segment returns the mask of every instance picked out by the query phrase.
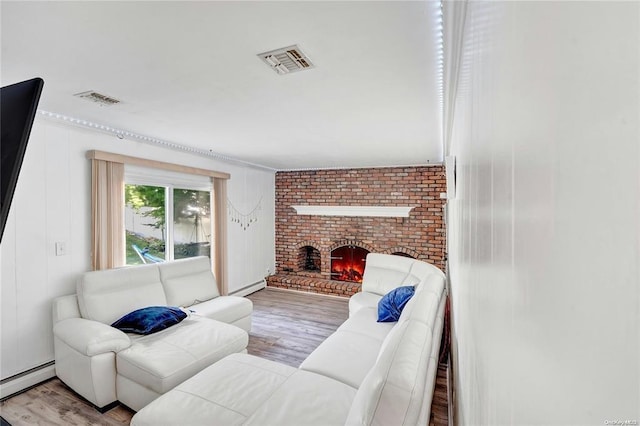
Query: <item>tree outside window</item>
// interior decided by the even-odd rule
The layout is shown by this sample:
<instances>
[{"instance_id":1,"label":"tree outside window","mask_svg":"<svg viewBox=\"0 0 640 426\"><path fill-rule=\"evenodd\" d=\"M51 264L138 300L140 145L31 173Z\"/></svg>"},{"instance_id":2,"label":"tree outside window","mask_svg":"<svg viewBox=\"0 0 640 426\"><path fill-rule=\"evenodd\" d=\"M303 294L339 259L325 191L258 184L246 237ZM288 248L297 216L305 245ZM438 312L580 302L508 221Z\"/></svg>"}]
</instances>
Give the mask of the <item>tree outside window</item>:
<instances>
[{"instance_id":1,"label":"tree outside window","mask_svg":"<svg viewBox=\"0 0 640 426\"><path fill-rule=\"evenodd\" d=\"M210 256L211 238L211 193L207 191L156 186L126 184L125 189L125 219L127 254L127 264L139 264L204 255Z\"/></svg>"}]
</instances>

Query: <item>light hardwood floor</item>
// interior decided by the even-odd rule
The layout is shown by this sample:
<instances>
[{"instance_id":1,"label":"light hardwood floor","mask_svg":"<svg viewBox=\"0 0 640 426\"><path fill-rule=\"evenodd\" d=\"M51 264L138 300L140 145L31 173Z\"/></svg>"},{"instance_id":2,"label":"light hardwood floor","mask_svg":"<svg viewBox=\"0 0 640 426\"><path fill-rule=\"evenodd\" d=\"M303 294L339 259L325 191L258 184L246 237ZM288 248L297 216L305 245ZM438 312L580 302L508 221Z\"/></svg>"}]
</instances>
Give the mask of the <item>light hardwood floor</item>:
<instances>
[{"instance_id":1,"label":"light hardwood floor","mask_svg":"<svg viewBox=\"0 0 640 426\"><path fill-rule=\"evenodd\" d=\"M348 317L348 303L345 299L272 289L265 289L248 296L254 302L253 325L248 348L248 353L296 367L327 337ZM28 391L0 403L0 415L14 426L29 425L128 425L134 412L125 407L118 406L102 414L70 390L59 379L54 378ZM443 426L448 425L446 366L439 366L433 402L430 425Z\"/></svg>"}]
</instances>

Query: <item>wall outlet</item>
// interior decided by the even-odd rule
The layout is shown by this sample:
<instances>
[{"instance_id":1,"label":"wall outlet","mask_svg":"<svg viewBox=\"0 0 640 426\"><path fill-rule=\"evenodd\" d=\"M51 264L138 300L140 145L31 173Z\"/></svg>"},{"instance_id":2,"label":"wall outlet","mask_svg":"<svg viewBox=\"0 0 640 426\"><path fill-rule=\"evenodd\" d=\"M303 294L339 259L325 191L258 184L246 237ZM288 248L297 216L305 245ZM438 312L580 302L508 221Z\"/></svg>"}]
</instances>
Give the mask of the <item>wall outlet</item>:
<instances>
[{"instance_id":1,"label":"wall outlet","mask_svg":"<svg viewBox=\"0 0 640 426\"><path fill-rule=\"evenodd\" d=\"M62 241L60 242L56 242L55 245L55 250L56 256L60 256L67 255L67 246L66 242Z\"/></svg>"}]
</instances>

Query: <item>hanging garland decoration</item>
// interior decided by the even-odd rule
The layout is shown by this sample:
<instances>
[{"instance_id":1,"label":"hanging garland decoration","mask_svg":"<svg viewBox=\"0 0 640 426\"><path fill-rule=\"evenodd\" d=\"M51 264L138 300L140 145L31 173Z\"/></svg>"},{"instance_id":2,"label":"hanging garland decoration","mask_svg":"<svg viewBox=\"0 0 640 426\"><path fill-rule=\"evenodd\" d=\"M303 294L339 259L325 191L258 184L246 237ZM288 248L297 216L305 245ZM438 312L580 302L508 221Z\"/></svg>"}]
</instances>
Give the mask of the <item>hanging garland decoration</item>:
<instances>
[{"instance_id":1,"label":"hanging garland decoration","mask_svg":"<svg viewBox=\"0 0 640 426\"><path fill-rule=\"evenodd\" d=\"M228 206L228 213L232 222L234 223L238 223L241 228L245 230L253 223L258 222L258 212L261 211L261 207L262 197L250 213L246 214L242 213L233 205L229 199L227 200Z\"/></svg>"}]
</instances>

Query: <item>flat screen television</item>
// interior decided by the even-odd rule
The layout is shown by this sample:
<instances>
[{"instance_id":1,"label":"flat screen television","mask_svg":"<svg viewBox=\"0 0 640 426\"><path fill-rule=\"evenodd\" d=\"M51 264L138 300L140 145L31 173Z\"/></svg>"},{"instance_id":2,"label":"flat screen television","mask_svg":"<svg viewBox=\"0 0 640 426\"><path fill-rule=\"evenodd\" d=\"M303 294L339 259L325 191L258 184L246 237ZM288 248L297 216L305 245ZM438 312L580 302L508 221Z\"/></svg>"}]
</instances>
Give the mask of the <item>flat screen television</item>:
<instances>
[{"instance_id":1,"label":"flat screen television","mask_svg":"<svg viewBox=\"0 0 640 426\"><path fill-rule=\"evenodd\" d=\"M23 160L44 82L40 77L0 88L0 132L1 136L0 145L0 241L1 241L18 177Z\"/></svg>"}]
</instances>

